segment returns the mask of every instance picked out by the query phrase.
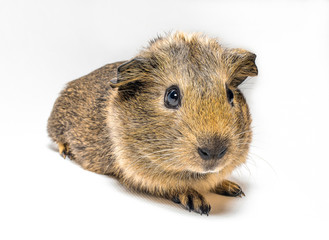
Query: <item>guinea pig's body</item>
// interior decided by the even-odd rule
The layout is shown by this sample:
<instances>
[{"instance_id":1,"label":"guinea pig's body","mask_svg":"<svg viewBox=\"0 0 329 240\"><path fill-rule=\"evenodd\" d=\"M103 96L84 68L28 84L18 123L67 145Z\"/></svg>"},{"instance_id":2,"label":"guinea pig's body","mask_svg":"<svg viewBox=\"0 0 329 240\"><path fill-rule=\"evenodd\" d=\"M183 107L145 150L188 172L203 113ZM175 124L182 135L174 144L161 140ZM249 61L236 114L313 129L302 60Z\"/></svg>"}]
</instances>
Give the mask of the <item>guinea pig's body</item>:
<instances>
[{"instance_id":1,"label":"guinea pig's body","mask_svg":"<svg viewBox=\"0 0 329 240\"><path fill-rule=\"evenodd\" d=\"M237 87L248 76L257 76L257 68L254 62L255 55L241 49L224 49L215 40L198 34L175 33L152 41L148 47L130 61L109 64L81 78L69 83L55 103L54 107L48 122L48 131L51 138L58 144L60 153L79 163L83 168L97 173L115 176L125 187L172 200L193 211L209 214L210 206L202 194L210 191L221 195L234 196L244 195L241 188L236 184L225 179L235 168L246 161L252 134L250 127L251 120L247 104L242 94Z\"/></svg>"}]
</instances>

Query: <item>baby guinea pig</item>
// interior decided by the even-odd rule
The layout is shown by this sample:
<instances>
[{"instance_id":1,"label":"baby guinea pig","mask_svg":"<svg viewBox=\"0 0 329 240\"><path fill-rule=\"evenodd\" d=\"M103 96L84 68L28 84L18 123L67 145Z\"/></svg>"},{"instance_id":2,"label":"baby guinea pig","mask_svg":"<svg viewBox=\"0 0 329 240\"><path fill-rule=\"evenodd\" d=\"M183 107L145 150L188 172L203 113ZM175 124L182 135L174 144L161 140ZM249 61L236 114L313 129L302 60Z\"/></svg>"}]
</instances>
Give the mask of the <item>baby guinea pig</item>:
<instances>
[{"instance_id":1,"label":"baby guinea pig","mask_svg":"<svg viewBox=\"0 0 329 240\"><path fill-rule=\"evenodd\" d=\"M106 65L83 77L68 83L56 101L48 121L48 135L58 144L60 155L67 156L86 169L97 173L114 176L127 188L172 200L189 210L202 214L208 214L211 208L202 193L210 192L227 196L239 196L244 195L239 185L225 179L235 168L245 162L252 137L250 115L246 101L238 87L248 76L256 76L258 71L255 62L256 55L245 50L224 48L215 39L199 34L188 34L178 32L155 39L133 59Z\"/></svg>"}]
</instances>

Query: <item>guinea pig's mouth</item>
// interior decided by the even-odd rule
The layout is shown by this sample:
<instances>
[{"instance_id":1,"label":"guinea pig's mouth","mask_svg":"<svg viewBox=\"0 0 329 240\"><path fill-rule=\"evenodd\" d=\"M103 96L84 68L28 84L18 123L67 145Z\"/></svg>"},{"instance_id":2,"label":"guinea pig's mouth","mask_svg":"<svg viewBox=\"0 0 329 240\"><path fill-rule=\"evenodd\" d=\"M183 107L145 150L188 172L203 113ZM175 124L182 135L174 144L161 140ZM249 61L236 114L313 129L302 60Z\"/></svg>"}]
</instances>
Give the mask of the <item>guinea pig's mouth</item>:
<instances>
[{"instance_id":1,"label":"guinea pig's mouth","mask_svg":"<svg viewBox=\"0 0 329 240\"><path fill-rule=\"evenodd\" d=\"M224 169L227 165L228 164L226 160L225 162L224 159L219 160L221 161L215 160L213 160L205 162L202 163L201 169L200 173L218 173Z\"/></svg>"},{"instance_id":2,"label":"guinea pig's mouth","mask_svg":"<svg viewBox=\"0 0 329 240\"><path fill-rule=\"evenodd\" d=\"M222 169L224 168L223 164L219 161L216 161L215 160L211 161L203 162L202 167L202 173L217 173Z\"/></svg>"},{"instance_id":3,"label":"guinea pig's mouth","mask_svg":"<svg viewBox=\"0 0 329 240\"><path fill-rule=\"evenodd\" d=\"M216 169L214 170L210 170L201 172L204 174L209 173L217 173L220 171Z\"/></svg>"}]
</instances>

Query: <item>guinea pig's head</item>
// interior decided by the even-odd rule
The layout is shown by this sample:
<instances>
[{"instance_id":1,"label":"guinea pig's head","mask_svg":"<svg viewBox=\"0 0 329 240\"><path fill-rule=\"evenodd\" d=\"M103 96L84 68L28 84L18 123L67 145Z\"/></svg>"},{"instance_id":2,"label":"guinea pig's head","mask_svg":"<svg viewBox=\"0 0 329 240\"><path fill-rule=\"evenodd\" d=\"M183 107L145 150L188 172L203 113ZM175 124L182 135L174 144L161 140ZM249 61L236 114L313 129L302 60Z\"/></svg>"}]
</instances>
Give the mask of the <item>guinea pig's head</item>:
<instances>
[{"instance_id":1,"label":"guinea pig's head","mask_svg":"<svg viewBox=\"0 0 329 240\"><path fill-rule=\"evenodd\" d=\"M256 55L242 49L229 49L221 47L217 41L199 34L186 34L178 32L164 37L160 37L152 41L138 56L118 67L116 79L111 80L111 84L114 89L109 119L118 158L124 159L127 167L159 172L182 172L186 171L196 173L229 172L245 161L252 135L250 126L251 120L247 104L238 86L249 76L257 76L257 68L255 64Z\"/></svg>"}]
</instances>

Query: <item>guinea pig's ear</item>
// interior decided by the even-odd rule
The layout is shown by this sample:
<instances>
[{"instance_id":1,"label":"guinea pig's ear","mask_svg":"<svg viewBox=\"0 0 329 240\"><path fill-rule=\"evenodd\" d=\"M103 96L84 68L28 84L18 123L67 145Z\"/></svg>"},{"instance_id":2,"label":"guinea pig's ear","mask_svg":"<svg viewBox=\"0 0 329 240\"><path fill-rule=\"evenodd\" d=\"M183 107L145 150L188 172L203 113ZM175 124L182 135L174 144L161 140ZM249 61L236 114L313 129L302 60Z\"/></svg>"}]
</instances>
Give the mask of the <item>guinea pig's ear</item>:
<instances>
[{"instance_id":1,"label":"guinea pig's ear","mask_svg":"<svg viewBox=\"0 0 329 240\"><path fill-rule=\"evenodd\" d=\"M147 70L145 65L143 59L137 58L135 58L131 60L124 63L117 68L117 76L114 78L110 80L110 86L114 88L119 87L128 83L131 82L138 80L142 78L141 74L146 74Z\"/></svg>"},{"instance_id":2,"label":"guinea pig's ear","mask_svg":"<svg viewBox=\"0 0 329 240\"><path fill-rule=\"evenodd\" d=\"M258 71L257 67L255 63L256 55L243 49L226 49L223 53L223 60L225 64L226 68L227 66L226 73L228 74L227 83L234 88L239 86L248 76L257 76L258 72Z\"/></svg>"}]
</instances>

